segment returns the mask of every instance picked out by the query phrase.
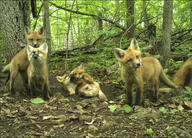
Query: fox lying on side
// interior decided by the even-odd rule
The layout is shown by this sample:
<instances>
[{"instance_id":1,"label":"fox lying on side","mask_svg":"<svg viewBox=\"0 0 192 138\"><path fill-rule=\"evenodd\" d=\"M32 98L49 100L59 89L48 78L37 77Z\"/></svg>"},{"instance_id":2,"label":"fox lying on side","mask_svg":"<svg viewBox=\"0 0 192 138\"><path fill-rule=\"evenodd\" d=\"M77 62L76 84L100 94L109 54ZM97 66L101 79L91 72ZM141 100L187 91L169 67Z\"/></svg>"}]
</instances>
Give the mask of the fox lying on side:
<instances>
[{"instance_id":1,"label":"fox lying on side","mask_svg":"<svg viewBox=\"0 0 192 138\"><path fill-rule=\"evenodd\" d=\"M166 76L160 63L156 58L152 57L147 57L141 58L141 52L137 42L135 39L132 39L130 46L127 50L123 50L119 48L114 48L114 53L118 61L120 62L121 66L121 75L122 79L125 83L127 89L126 92L128 100L128 104L132 104L132 98L133 88L135 87L137 88L136 99L136 104L137 104L141 105L143 100L143 91L144 81L152 81L154 85L155 89L155 96L154 100L158 100L159 90L159 79L163 80L164 83L171 87L176 88L177 86L170 80Z\"/></svg>"},{"instance_id":2,"label":"fox lying on side","mask_svg":"<svg viewBox=\"0 0 192 138\"><path fill-rule=\"evenodd\" d=\"M46 101L49 97L49 90L48 85L49 87L48 75L47 58L48 49L48 45L45 43L43 43L39 48L35 48L29 45L27 49L27 51L28 59L30 63L27 70L28 78L28 84L30 89L31 97L36 96L40 94L43 94L43 97Z\"/></svg>"},{"instance_id":3,"label":"fox lying on side","mask_svg":"<svg viewBox=\"0 0 192 138\"><path fill-rule=\"evenodd\" d=\"M102 92L98 83L94 81L90 75L86 73L83 65L81 63L81 65L77 67L73 70L72 71L69 76L65 75L56 77L59 82L63 83L64 87L69 91L70 95L76 94L75 93L76 89L80 95L82 95L86 97L91 97L98 96L101 100L106 101L108 100L104 93Z\"/></svg>"},{"instance_id":4,"label":"fox lying on side","mask_svg":"<svg viewBox=\"0 0 192 138\"><path fill-rule=\"evenodd\" d=\"M10 92L13 94L15 94L14 87L14 83L16 76L20 73L23 83L26 89L27 87L27 80L28 82L27 75L27 70L29 63L27 56L27 49L28 45L30 45L34 47L39 47L43 40L43 28L41 28L38 32L34 32L32 31L28 28L26 28L27 40L27 46L17 53L12 59L10 63L3 68L2 72L7 73L9 73L9 77L7 81L10 79Z\"/></svg>"},{"instance_id":5,"label":"fox lying on side","mask_svg":"<svg viewBox=\"0 0 192 138\"><path fill-rule=\"evenodd\" d=\"M192 87L192 57L190 58L186 61L184 63L174 76L173 80L175 84L179 86L179 88L183 88L184 86L188 86Z\"/></svg>"}]
</instances>

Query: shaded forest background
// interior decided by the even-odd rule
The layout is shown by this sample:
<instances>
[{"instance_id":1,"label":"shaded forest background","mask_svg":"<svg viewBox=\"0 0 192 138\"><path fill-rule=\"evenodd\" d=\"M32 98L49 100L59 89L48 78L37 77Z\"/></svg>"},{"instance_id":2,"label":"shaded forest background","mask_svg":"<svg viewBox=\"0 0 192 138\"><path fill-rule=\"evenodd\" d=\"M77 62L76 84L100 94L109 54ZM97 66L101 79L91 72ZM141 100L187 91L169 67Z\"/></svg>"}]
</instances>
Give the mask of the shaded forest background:
<instances>
[{"instance_id":1,"label":"shaded forest background","mask_svg":"<svg viewBox=\"0 0 192 138\"><path fill-rule=\"evenodd\" d=\"M127 49L133 36L137 39L142 52L142 56L153 56L158 58L163 65L164 70L168 75L173 76L178 69L192 54L192 1L188 0L160 0L71 0L0 0L0 71L3 66L9 63L12 57L22 48L26 46L25 31L25 25L34 30L38 31L40 27L44 26L44 37L49 47L49 57L48 61L50 88L53 94L49 101L43 102L43 104L33 104L24 91L19 79L15 83L17 94L20 96L9 96L8 89L8 83L5 85L6 74L0 74L0 137L52 136L59 137L67 136L72 137L123 137L127 136L138 137L192 137L192 90L189 86L182 90L178 89L172 90L168 92L164 91L160 93L158 102L153 102L152 89L151 84L145 83L144 94L144 101L143 106L127 106L126 101L125 86L120 76L120 70L118 62L114 55L114 48ZM56 80L56 76L65 74L82 63L86 63L86 70L100 85L101 89L110 101L102 102L96 97L88 98L82 97L77 94L70 96L64 89L63 85ZM160 83L161 88L165 87Z\"/></svg>"},{"instance_id":2,"label":"shaded forest background","mask_svg":"<svg viewBox=\"0 0 192 138\"><path fill-rule=\"evenodd\" d=\"M24 26L29 26L32 30L37 30L42 26L44 26L44 35L49 47L49 52L51 57L50 61L60 61L66 63L74 58L75 60L74 66L78 65L81 62L86 62L90 68L108 67L116 63L113 53L113 48L118 47L125 49L129 46L131 38L136 37L143 52L143 56L147 56L152 55L158 57L168 70L172 71L179 67L185 59L191 56L191 49L192 2L188 0L178 1L156 1L120 0L99 0L95 1L71 0L56 1L42 0L33 0L26 2L22 0L15 1L13 0L1 1L1 16L0 24L1 28L0 33L0 49L1 63L6 64L10 61L11 57L15 55L26 43L24 33Z\"/></svg>"}]
</instances>

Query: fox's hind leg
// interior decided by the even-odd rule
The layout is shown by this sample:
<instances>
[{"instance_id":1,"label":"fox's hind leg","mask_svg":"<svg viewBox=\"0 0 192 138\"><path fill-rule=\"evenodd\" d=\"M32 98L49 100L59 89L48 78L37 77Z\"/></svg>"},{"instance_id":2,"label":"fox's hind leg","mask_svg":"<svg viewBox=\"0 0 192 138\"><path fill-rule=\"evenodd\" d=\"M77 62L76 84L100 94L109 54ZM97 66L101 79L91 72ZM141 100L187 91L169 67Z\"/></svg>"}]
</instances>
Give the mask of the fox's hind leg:
<instances>
[{"instance_id":1,"label":"fox's hind leg","mask_svg":"<svg viewBox=\"0 0 192 138\"><path fill-rule=\"evenodd\" d=\"M155 91L153 95L153 101L156 102L158 101L159 93L159 79L156 78L153 83Z\"/></svg>"},{"instance_id":2,"label":"fox's hind leg","mask_svg":"<svg viewBox=\"0 0 192 138\"><path fill-rule=\"evenodd\" d=\"M30 95L29 90L28 83L28 79L27 72L25 71L23 72L21 72L21 76L23 83L23 85L28 93L28 95Z\"/></svg>"},{"instance_id":3,"label":"fox's hind leg","mask_svg":"<svg viewBox=\"0 0 192 138\"><path fill-rule=\"evenodd\" d=\"M141 81L138 86L136 94L136 104L141 105L143 101L143 84L144 86L143 81Z\"/></svg>"},{"instance_id":4,"label":"fox's hind leg","mask_svg":"<svg viewBox=\"0 0 192 138\"><path fill-rule=\"evenodd\" d=\"M130 105L132 105L133 99L132 90L133 92L132 87L132 85L128 85L127 84L126 89L127 103Z\"/></svg>"},{"instance_id":5,"label":"fox's hind leg","mask_svg":"<svg viewBox=\"0 0 192 138\"><path fill-rule=\"evenodd\" d=\"M16 77L18 73L18 69L17 68L13 69L11 67L10 72L10 90L11 94L15 94L14 86L14 82Z\"/></svg>"}]
</instances>

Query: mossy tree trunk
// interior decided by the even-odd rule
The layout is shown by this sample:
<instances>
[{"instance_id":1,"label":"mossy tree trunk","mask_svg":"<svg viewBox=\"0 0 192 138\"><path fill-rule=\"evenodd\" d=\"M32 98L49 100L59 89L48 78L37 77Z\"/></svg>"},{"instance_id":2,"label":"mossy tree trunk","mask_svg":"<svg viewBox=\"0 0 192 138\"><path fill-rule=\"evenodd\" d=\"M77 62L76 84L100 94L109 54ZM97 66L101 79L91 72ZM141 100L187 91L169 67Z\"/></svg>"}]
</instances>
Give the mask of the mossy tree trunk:
<instances>
[{"instance_id":1,"label":"mossy tree trunk","mask_svg":"<svg viewBox=\"0 0 192 138\"><path fill-rule=\"evenodd\" d=\"M1 0L0 3L0 19L2 34L4 49L4 54L8 62L9 62L14 55L22 48L20 47L24 45L22 44L26 44L26 40L25 36L24 25L30 26L29 25L29 10L25 9L24 11L24 7L29 7L29 2L27 2L23 0ZM28 16L26 14L27 12Z\"/></svg>"},{"instance_id":2,"label":"mossy tree trunk","mask_svg":"<svg viewBox=\"0 0 192 138\"><path fill-rule=\"evenodd\" d=\"M160 52L162 59L162 65L163 63L164 65L167 60L170 53L171 36L171 34L172 21L173 7L173 0L164 0L163 18L163 32L162 41L161 54Z\"/></svg>"},{"instance_id":3,"label":"mossy tree trunk","mask_svg":"<svg viewBox=\"0 0 192 138\"><path fill-rule=\"evenodd\" d=\"M127 33L127 38L130 39L134 37L135 36L135 32L134 17L134 5L135 1L133 0L126 0L127 14L127 30L128 28Z\"/></svg>"},{"instance_id":4,"label":"mossy tree trunk","mask_svg":"<svg viewBox=\"0 0 192 138\"><path fill-rule=\"evenodd\" d=\"M49 0L44 0L44 15L43 19L44 33L45 41L47 42L48 46L49 54L51 51L51 32L50 27L49 12Z\"/></svg>"}]
</instances>

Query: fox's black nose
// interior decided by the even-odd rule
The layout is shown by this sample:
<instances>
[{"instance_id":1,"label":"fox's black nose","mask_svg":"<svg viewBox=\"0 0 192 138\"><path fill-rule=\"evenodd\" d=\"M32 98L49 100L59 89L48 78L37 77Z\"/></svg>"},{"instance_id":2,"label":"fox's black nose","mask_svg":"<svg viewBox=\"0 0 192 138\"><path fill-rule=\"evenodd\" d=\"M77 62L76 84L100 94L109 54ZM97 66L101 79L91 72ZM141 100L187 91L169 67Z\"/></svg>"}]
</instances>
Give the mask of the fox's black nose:
<instances>
[{"instance_id":1,"label":"fox's black nose","mask_svg":"<svg viewBox=\"0 0 192 138\"><path fill-rule=\"evenodd\" d=\"M33 47L36 48L40 45L37 44L33 44Z\"/></svg>"},{"instance_id":2,"label":"fox's black nose","mask_svg":"<svg viewBox=\"0 0 192 138\"><path fill-rule=\"evenodd\" d=\"M71 81L74 81L76 79L74 75L75 74L70 74L69 76Z\"/></svg>"},{"instance_id":3,"label":"fox's black nose","mask_svg":"<svg viewBox=\"0 0 192 138\"><path fill-rule=\"evenodd\" d=\"M137 63L136 66L136 68L139 68L141 64L142 63Z\"/></svg>"}]
</instances>

